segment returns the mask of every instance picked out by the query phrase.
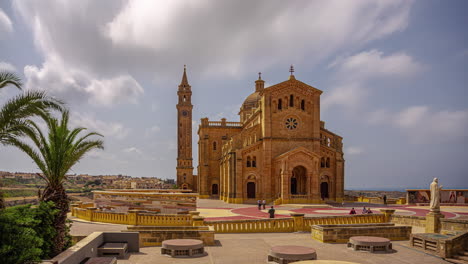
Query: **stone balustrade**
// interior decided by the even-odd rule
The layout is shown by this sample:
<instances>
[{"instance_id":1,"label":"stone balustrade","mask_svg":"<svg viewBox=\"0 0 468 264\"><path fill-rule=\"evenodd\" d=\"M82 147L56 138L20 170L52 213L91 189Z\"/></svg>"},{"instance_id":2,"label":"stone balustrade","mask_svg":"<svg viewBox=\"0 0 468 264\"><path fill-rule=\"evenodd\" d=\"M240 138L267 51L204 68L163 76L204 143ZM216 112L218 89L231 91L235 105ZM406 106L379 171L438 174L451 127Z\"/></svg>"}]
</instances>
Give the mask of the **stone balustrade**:
<instances>
[{"instance_id":1,"label":"stone balustrade","mask_svg":"<svg viewBox=\"0 0 468 264\"><path fill-rule=\"evenodd\" d=\"M213 226L216 233L257 233L280 232L294 232L294 220L290 218L275 218L273 219L263 219L241 220L214 221L205 222L205 225Z\"/></svg>"},{"instance_id":2,"label":"stone balustrade","mask_svg":"<svg viewBox=\"0 0 468 264\"><path fill-rule=\"evenodd\" d=\"M159 214L146 213L138 210L129 210L128 213L121 213L97 211L95 207L85 208L72 207L72 216L89 221L109 223L134 225L151 226L193 226L193 219L196 215Z\"/></svg>"}]
</instances>

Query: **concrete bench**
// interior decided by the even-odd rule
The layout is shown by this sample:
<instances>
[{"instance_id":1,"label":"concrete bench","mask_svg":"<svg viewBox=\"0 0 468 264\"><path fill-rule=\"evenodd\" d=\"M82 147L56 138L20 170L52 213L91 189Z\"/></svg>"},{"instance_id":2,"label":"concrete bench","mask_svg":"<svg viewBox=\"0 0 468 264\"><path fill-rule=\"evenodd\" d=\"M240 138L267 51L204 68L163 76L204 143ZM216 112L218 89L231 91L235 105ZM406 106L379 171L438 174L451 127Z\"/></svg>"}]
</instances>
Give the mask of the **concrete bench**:
<instances>
[{"instance_id":1,"label":"concrete bench","mask_svg":"<svg viewBox=\"0 0 468 264\"><path fill-rule=\"evenodd\" d=\"M281 245L279 246L275 246L271 248L268 256L267 261L282 264L286 264L303 260L316 260L317 258L316 250L312 248L308 247L289 245Z\"/></svg>"},{"instance_id":2,"label":"concrete bench","mask_svg":"<svg viewBox=\"0 0 468 264\"><path fill-rule=\"evenodd\" d=\"M163 241L161 250L161 254L166 255L173 257L192 257L201 256L205 255L203 241L199 240L191 239L172 239Z\"/></svg>"},{"instance_id":3,"label":"concrete bench","mask_svg":"<svg viewBox=\"0 0 468 264\"><path fill-rule=\"evenodd\" d=\"M381 237L365 236L355 236L350 238L347 247L352 247L354 251L355 250L358 250L369 251L372 253L375 251L383 251L387 252L391 250L392 249L392 245L389 239Z\"/></svg>"},{"instance_id":4,"label":"concrete bench","mask_svg":"<svg viewBox=\"0 0 468 264\"><path fill-rule=\"evenodd\" d=\"M99 247L98 248L98 256L101 257L111 256L115 256L120 259L121 259L125 258L128 252L128 248L127 243L105 243Z\"/></svg>"}]
</instances>

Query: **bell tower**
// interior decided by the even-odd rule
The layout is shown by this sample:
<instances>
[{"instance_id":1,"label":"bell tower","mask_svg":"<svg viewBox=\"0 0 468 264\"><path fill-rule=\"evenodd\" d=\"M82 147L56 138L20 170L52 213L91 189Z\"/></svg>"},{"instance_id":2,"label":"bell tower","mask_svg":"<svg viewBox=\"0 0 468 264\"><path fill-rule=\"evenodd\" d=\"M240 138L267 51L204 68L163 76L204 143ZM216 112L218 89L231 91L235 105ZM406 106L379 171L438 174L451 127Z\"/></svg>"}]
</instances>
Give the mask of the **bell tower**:
<instances>
[{"instance_id":1,"label":"bell tower","mask_svg":"<svg viewBox=\"0 0 468 264\"><path fill-rule=\"evenodd\" d=\"M177 185L183 189L193 189L194 187L193 177L192 138L192 112L193 106L191 103L191 99L192 91L187 79L186 67L184 64L184 70L181 83L178 88L178 103L176 107L177 109L177 131L178 145L177 168L176 166L177 174Z\"/></svg>"}]
</instances>

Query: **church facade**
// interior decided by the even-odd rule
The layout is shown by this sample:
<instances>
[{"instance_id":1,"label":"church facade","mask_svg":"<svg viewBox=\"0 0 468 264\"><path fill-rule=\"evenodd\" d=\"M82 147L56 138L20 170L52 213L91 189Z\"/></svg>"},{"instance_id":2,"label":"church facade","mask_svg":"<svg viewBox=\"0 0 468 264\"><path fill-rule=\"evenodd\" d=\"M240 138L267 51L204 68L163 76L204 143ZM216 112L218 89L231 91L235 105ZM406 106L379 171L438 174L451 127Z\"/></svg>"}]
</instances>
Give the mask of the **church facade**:
<instances>
[{"instance_id":1,"label":"church facade","mask_svg":"<svg viewBox=\"0 0 468 264\"><path fill-rule=\"evenodd\" d=\"M286 203L322 203L329 200L339 202L343 201L344 191L344 163L342 137L325 128L325 123L320 120L320 98L322 91L296 79L291 65L289 80L264 88L265 81L260 77L255 82L255 90L246 98L239 111L240 122L230 122L225 119L218 121L211 121L207 118L202 118L198 131L198 147L199 159L197 171L198 177L189 172L191 168L191 145L190 153L186 151L191 135L183 128L191 122L184 123L179 121L179 128L186 132L179 132L178 181L179 185L197 191L201 198L216 197L230 203L255 203L258 199ZM189 111L186 116L191 115L191 103L179 96L179 120L184 120L184 111ZM185 69L182 86L186 79ZM181 106L186 102L187 108Z\"/></svg>"}]
</instances>

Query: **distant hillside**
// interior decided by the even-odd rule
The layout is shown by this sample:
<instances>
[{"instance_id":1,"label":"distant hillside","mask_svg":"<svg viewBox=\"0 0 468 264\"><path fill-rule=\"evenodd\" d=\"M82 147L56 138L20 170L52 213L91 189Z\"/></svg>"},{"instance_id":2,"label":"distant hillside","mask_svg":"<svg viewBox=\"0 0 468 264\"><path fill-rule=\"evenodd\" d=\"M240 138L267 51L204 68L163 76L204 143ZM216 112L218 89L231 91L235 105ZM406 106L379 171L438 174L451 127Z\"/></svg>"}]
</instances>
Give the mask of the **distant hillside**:
<instances>
[{"instance_id":1,"label":"distant hillside","mask_svg":"<svg viewBox=\"0 0 468 264\"><path fill-rule=\"evenodd\" d=\"M345 190L345 195L350 196L356 196L376 197L384 197L382 196L386 194L387 198L395 198L406 197L406 192L396 191L378 191L372 190L374 191L366 190Z\"/></svg>"}]
</instances>

